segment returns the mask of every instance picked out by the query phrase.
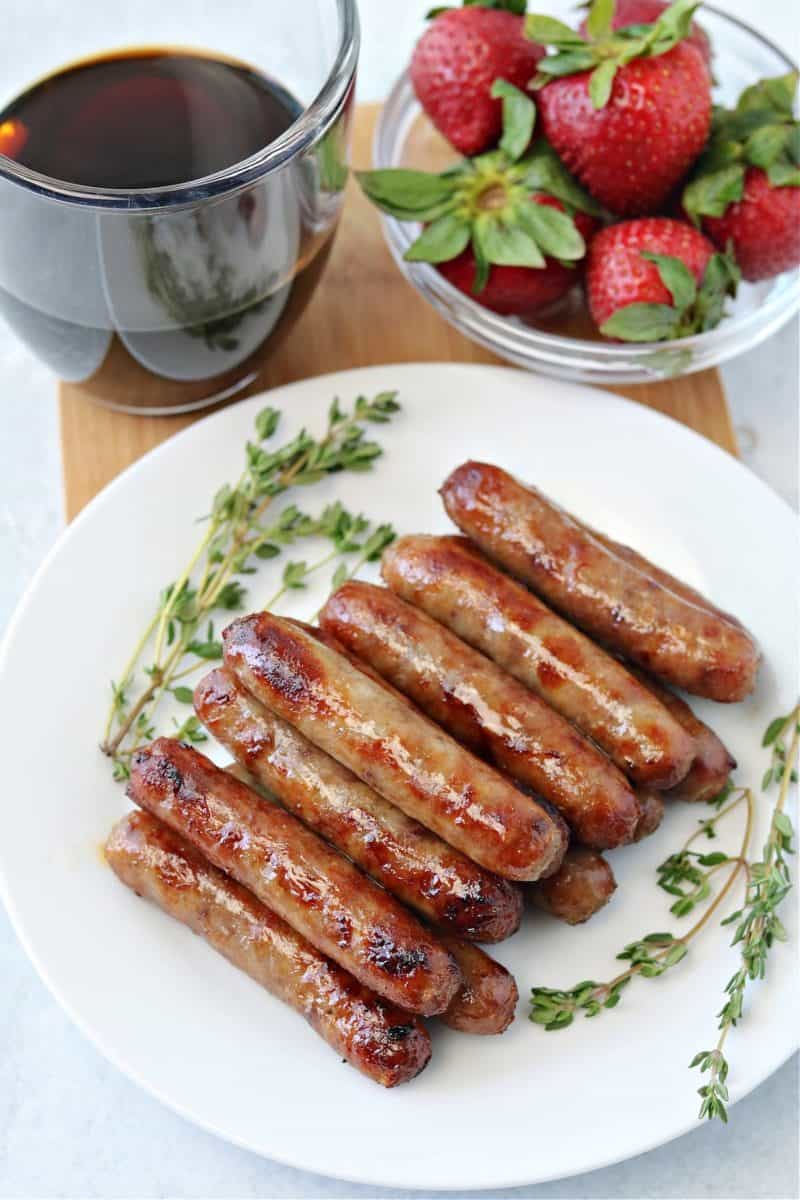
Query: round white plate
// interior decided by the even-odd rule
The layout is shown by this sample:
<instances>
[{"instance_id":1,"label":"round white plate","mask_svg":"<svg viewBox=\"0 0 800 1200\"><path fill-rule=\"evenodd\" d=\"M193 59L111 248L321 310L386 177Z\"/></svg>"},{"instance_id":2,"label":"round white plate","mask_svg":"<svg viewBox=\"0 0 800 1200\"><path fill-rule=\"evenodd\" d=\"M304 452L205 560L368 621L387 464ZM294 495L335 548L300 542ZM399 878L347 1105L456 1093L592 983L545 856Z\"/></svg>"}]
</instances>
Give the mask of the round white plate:
<instances>
[{"instance_id":1,"label":"round white plate","mask_svg":"<svg viewBox=\"0 0 800 1200\"><path fill-rule=\"evenodd\" d=\"M699 809L676 804L656 837L612 855L619 888L609 908L582 928L570 929L536 913L496 955L515 972L522 996L518 1020L501 1038L478 1039L436 1028L432 1063L415 1082L386 1093L346 1066L293 1014L178 925L122 887L101 860L100 844L127 802L97 748L112 677L117 676L158 594L188 559L213 490L239 474L243 448L263 396L226 409L177 435L124 473L69 528L39 572L10 627L0 662L0 722L5 742L0 871L5 899L21 940L54 995L98 1048L134 1080L187 1119L241 1146L291 1165L367 1184L464 1189L520 1185L583 1172L647 1150L693 1127L699 1078L687 1069L694 1052L713 1045L723 989L736 964L729 931L711 927L682 963L660 980L632 982L618 1008L554 1034L526 1021L528 988L611 977L622 945L655 930L680 928L654 878L655 866L694 829ZM380 366L306 381L272 392L268 402L284 411L280 441L305 426L321 432L330 400L398 388L404 410L391 425L373 427L387 451L372 474L339 476L298 494L300 506L314 512L333 497L405 531L444 531L449 527L435 491L449 470L468 456L494 461L535 483L595 526L631 543L739 615L761 640L765 661L756 694L741 706L698 705L740 759L739 780L759 782L765 763L759 740L769 718L792 707L797 676L794 566L796 529L790 509L733 458L672 420L608 394L500 368L451 365ZM776 949L766 983L751 988L744 1021L728 1040L732 1100L745 1095L784 1061L796 1045L796 947ZM252 607L265 602L283 565L280 559L249 580ZM323 599L327 578L315 590L296 594L288 613L311 615ZM741 830L733 816L719 845L733 850ZM754 847L763 841L770 805L763 799ZM313 559L311 548L302 545L292 556Z\"/></svg>"}]
</instances>

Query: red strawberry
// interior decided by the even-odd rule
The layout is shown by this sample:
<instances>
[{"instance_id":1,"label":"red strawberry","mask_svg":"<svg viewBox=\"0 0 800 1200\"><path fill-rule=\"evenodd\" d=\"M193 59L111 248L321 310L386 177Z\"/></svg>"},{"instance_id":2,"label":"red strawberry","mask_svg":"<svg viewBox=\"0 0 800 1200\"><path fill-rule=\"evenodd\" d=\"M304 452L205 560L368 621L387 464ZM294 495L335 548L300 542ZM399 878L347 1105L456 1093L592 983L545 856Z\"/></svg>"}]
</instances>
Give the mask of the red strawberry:
<instances>
[{"instance_id":1,"label":"red strawberry","mask_svg":"<svg viewBox=\"0 0 800 1200\"><path fill-rule=\"evenodd\" d=\"M678 0L653 26L635 26L632 32L593 29L593 42L582 42L578 34L550 18L528 16L527 34L557 47L559 52L542 60L537 78L539 110L544 133L566 164L600 202L619 215L657 212L693 164L706 143L711 123L711 76L697 47L684 40L695 0Z\"/></svg>"},{"instance_id":2,"label":"red strawberry","mask_svg":"<svg viewBox=\"0 0 800 1200\"><path fill-rule=\"evenodd\" d=\"M531 314L555 302L565 295L582 277L582 263L569 267L554 258L547 257L543 268L491 265L485 288L476 294L476 262L473 250L468 247L457 258L438 264L438 270L451 284L484 306L502 315ZM575 217L575 224L588 246L599 222L587 213L578 212ZM564 211L564 206L551 196L535 195L531 198L538 204Z\"/></svg>"},{"instance_id":3,"label":"red strawberry","mask_svg":"<svg viewBox=\"0 0 800 1200\"><path fill-rule=\"evenodd\" d=\"M738 274L732 261L716 252L713 244L690 224L669 218L656 217L630 220L608 227L597 234L590 246L587 269L587 290L590 311L594 321L606 336L621 340L654 341L672 339L712 328L721 320L725 295L734 292Z\"/></svg>"},{"instance_id":4,"label":"red strawberry","mask_svg":"<svg viewBox=\"0 0 800 1200\"><path fill-rule=\"evenodd\" d=\"M411 63L411 79L418 99L436 127L461 154L473 156L493 147L499 141L502 125L502 104L489 93L495 79L502 78L524 90L533 76L544 50L525 39L523 16L526 0L495 0L493 7L484 7L474 1L469 7L442 10L416 44Z\"/></svg>"},{"instance_id":5,"label":"red strawberry","mask_svg":"<svg viewBox=\"0 0 800 1200\"><path fill-rule=\"evenodd\" d=\"M764 170L750 167L746 172L742 198L732 203L721 217L704 217L701 227L718 247L725 249L730 244L744 279L754 281L770 278L800 265L800 186L772 187Z\"/></svg>"},{"instance_id":6,"label":"red strawberry","mask_svg":"<svg viewBox=\"0 0 800 1200\"><path fill-rule=\"evenodd\" d=\"M501 313L530 312L562 296L580 277L588 237L596 227L599 208L569 174L550 146L541 139L530 145L536 114L532 99L503 79L494 81L491 94L502 99L503 127L499 148L438 175L402 169L389 169L358 173L357 178L368 197L393 218L424 225L423 231L403 255L407 261L434 264L449 281L479 302Z\"/></svg>"},{"instance_id":7,"label":"red strawberry","mask_svg":"<svg viewBox=\"0 0 800 1200\"><path fill-rule=\"evenodd\" d=\"M669 7L668 0L617 0L612 21L612 29L615 30L629 26L655 23ZM686 40L695 45L710 68L713 54L710 38L703 28L697 22L693 22ZM587 21L583 20L578 30L585 36L587 32Z\"/></svg>"},{"instance_id":8,"label":"red strawberry","mask_svg":"<svg viewBox=\"0 0 800 1200\"><path fill-rule=\"evenodd\" d=\"M716 109L711 141L682 196L685 211L720 248L731 247L744 278L753 281L768 278L800 265L800 122L794 119L793 106L798 80L797 71L784 76L763 80L745 90L732 110Z\"/></svg>"}]
</instances>

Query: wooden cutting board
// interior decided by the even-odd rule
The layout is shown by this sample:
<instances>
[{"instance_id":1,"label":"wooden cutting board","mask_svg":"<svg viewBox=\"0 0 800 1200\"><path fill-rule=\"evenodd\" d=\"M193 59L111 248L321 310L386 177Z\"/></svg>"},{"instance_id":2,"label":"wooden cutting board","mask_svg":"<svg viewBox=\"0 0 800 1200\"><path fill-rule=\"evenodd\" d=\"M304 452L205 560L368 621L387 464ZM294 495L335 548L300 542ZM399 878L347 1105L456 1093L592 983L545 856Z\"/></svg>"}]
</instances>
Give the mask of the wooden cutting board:
<instances>
[{"instance_id":1,"label":"wooden cutting board","mask_svg":"<svg viewBox=\"0 0 800 1200\"><path fill-rule=\"evenodd\" d=\"M317 290L302 318L277 350L250 393L311 376L352 367L404 361L449 361L495 363L502 361L453 330L402 277L385 246L378 216L351 178L344 211L330 260ZM78 384L60 384L60 415L66 519L71 520L96 493L138 457L206 413L167 417L132 416L103 409L85 399ZM706 371L677 380L612 389L685 423L734 454L738 451L730 416L718 372ZM379 106L371 105L358 108L354 128L353 159L355 166L370 166L372 137ZM537 402L532 386L531 411Z\"/></svg>"}]
</instances>

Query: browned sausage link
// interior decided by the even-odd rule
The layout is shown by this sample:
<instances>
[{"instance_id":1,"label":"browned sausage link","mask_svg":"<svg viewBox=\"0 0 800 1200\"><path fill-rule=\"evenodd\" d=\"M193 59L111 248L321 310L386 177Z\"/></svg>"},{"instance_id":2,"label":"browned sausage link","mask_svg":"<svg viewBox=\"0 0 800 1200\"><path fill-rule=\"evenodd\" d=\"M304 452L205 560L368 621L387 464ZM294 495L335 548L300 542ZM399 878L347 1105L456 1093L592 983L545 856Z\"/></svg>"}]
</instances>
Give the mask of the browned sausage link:
<instances>
[{"instance_id":1,"label":"browned sausage link","mask_svg":"<svg viewBox=\"0 0 800 1200\"><path fill-rule=\"evenodd\" d=\"M754 688L760 655L755 641L739 621L713 606L709 601L632 550L622 547L585 526L534 488L526 486L501 469L485 463L466 462L448 477L441 492L447 511L456 524L489 555L595 637L669 683L710 699L729 702L743 699Z\"/></svg>"},{"instance_id":2,"label":"browned sausage link","mask_svg":"<svg viewBox=\"0 0 800 1200\"><path fill-rule=\"evenodd\" d=\"M542 908L558 919L572 925L583 923L606 905L616 889L616 882L611 867L602 855L586 847L572 845L569 849L559 871L554 875L528 889L538 907Z\"/></svg>"},{"instance_id":3,"label":"browned sausage link","mask_svg":"<svg viewBox=\"0 0 800 1200\"><path fill-rule=\"evenodd\" d=\"M642 785L668 787L676 784L687 772L693 753L692 741L657 700L616 661L478 553L465 538L418 535L400 538L383 553L382 575L393 591L416 605L497 663L592 738L626 774Z\"/></svg>"},{"instance_id":4,"label":"browned sausage link","mask_svg":"<svg viewBox=\"0 0 800 1200\"><path fill-rule=\"evenodd\" d=\"M633 841L638 842L654 833L659 827L663 819L665 808L663 794L652 790L640 789L637 793L637 797L640 807L640 814Z\"/></svg>"},{"instance_id":5,"label":"browned sausage link","mask_svg":"<svg viewBox=\"0 0 800 1200\"><path fill-rule=\"evenodd\" d=\"M680 783L666 794L670 798L694 802L707 801L720 793L737 765L736 761L713 730L698 718L689 705L673 692L642 672L637 672L642 681L653 693L692 738L695 746L695 755L689 772Z\"/></svg>"},{"instance_id":6,"label":"browned sausage link","mask_svg":"<svg viewBox=\"0 0 800 1200\"><path fill-rule=\"evenodd\" d=\"M350 857L389 891L431 921L461 936L492 942L511 936L521 924L522 898L518 888L479 867L362 783L351 772L250 696L226 667L212 671L195 689L195 709L201 721L244 767L291 812Z\"/></svg>"},{"instance_id":7,"label":"browned sausage link","mask_svg":"<svg viewBox=\"0 0 800 1200\"><path fill-rule=\"evenodd\" d=\"M195 750L172 739L162 738L134 755L128 793L136 803L164 821L196 846L214 865L232 875L320 950L385 998L413 1012L431 1015L445 1010L460 982L457 967L443 947L406 909L334 849L278 805L267 802Z\"/></svg>"},{"instance_id":8,"label":"browned sausage link","mask_svg":"<svg viewBox=\"0 0 800 1200\"><path fill-rule=\"evenodd\" d=\"M631 788L619 770L564 719L530 690L421 610L412 606L387 589L351 580L329 598L320 615L321 625L353 653L408 696L460 742L548 800L561 812L580 842L602 849L632 841L638 818L638 806Z\"/></svg>"},{"instance_id":9,"label":"browned sausage link","mask_svg":"<svg viewBox=\"0 0 800 1200\"><path fill-rule=\"evenodd\" d=\"M567 838L564 824L471 754L409 704L393 695L346 659L296 627L264 611L235 621L223 633L225 660L249 692L390 801L484 867L505 878L533 880L563 855Z\"/></svg>"},{"instance_id":10,"label":"browned sausage link","mask_svg":"<svg viewBox=\"0 0 800 1200\"><path fill-rule=\"evenodd\" d=\"M514 1019L518 998L518 990L515 979L508 970L474 945L457 938L443 936L443 941L459 965L465 983L441 1018L443 1023L460 1032L476 1035L502 1034Z\"/></svg>"},{"instance_id":11,"label":"browned sausage link","mask_svg":"<svg viewBox=\"0 0 800 1200\"><path fill-rule=\"evenodd\" d=\"M211 946L266 989L301 1014L336 1053L373 1080L388 1088L411 1079L425 1067L431 1055L430 1038L419 1020L387 1003L318 951L283 920L233 880L206 862L196 849L147 812L133 811L121 819L112 831L104 850L110 866L125 884L203 937Z\"/></svg>"}]
</instances>

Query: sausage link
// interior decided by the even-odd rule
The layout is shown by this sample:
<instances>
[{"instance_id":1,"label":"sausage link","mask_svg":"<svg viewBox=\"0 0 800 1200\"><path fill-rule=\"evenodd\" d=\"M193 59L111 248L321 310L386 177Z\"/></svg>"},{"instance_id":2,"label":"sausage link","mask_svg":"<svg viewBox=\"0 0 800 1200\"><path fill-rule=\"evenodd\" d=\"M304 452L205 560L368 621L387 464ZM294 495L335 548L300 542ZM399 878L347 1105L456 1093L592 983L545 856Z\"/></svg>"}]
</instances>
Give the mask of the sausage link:
<instances>
[{"instance_id":1,"label":"sausage link","mask_svg":"<svg viewBox=\"0 0 800 1200\"><path fill-rule=\"evenodd\" d=\"M440 491L449 516L484 552L532 588L591 635L665 681L693 693L723 702L740 701L754 689L760 656L757 644L741 623L631 549L603 537L564 511L533 487L524 485L499 467L470 461L453 471Z\"/></svg>"},{"instance_id":2,"label":"sausage link","mask_svg":"<svg viewBox=\"0 0 800 1200\"><path fill-rule=\"evenodd\" d=\"M476 946L460 939L444 935L442 940L459 965L464 983L446 1012L440 1018L444 1024L460 1032L476 1035L502 1034L513 1021L519 996L516 981L509 971Z\"/></svg>"},{"instance_id":3,"label":"sausage link","mask_svg":"<svg viewBox=\"0 0 800 1200\"><path fill-rule=\"evenodd\" d=\"M606 905L616 889L616 882L610 865L602 855L587 847L572 845L567 852L561 867L556 874L528 889L536 905L560 920L572 925L583 923Z\"/></svg>"},{"instance_id":4,"label":"sausage link","mask_svg":"<svg viewBox=\"0 0 800 1200\"><path fill-rule=\"evenodd\" d=\"M633 841L638 842L654 833L659 827L664 816L665 806L663 794L651 790L641 789L637 792L637 797L640 807L640 814Z\"/></svg>"},{"instance_id":5,"label":"sausage link","mask_svg":"<svg viewBox=\"0 0 800 1200\"><path fill-rule=\"evenodd\" d=\"M212 864L231 875L328 956L382 996L409 1011L431 1015L445 1010L461 982L457 967L443 946L398 902L285 810L264 800L191 747L163 737L134 755L128 790L130 798L188 839Z\"/></svg>"},{"instance_id":6,"label":"sausage link","mask_svg":"<svg viewBox=\"0 0 800 1200\"><path fill-rule=\"evenodd\" d=\"M541 699L422 610L413 607L387 589L352 580L330 596L320 615L321 625L350 651L398 688L461 743L552 803L566 820L579 841L602 849L632 841L640 812L634 793L622 774L609 760Z\"/></svg>"},{"instance_id":7,"label":"sausage link","mask_svg":"<svg viewBox=\"0 0 800 1200\"><path fill-rule=\"evenodd\" d=\"M562 856L567 842L564 824L455 742L427 718L305 631L264 611L235 621L223 633L225 662L249 692L383 796L484 867L508 879L533 880Z\"/></svg>"},{"instance_id":8,"label":"sausage link","mask_svg":"<svg viewBox=\"0 0 800 1200\"><path fill-rule=\"evenodd\" d=\"M392 591L419 607L527 686L599 745L635 783L665 788L675 785L687 773L693 754L692 740L663 707L624 667L547 607L523 587L492 565L463 538L417 535L400 538L383 553L382 574Z\"/></svg>"},{"instance_id":9,"label":"sausage link","mask_svg":"<svg viewBox=\"0 0 800 1200\"><path fill-rule=\"evenodd\" d=\"M213 670L195 689L195 709L201 722L261 786L273 793L288 810L347 855L395 896L433 922L459 935L480 941L495 942L512 935L521 924L522 900L519 888L479 867L373 791L347 769L250 696L227 668Z\"/></svg>"},{"instance_id":10,"label":"sausage link","mask_svg":"<svg viewBox=\"0 0 800 1200\"><path fill-rule=\"evenodd\" d=\"M673 692L642 672L637 672L642 681L693 739L695 750L695 755L688 773L679 784L666 793L668 798L693 802L707 801L720 793L737 763L721 740L711 728L699 719L688 704Z\"/></svg>"},{"instance_id":11,"label":"sausage link","mask_svg":"<svg viewBox=\"0 0 800 1200\"><path fill-rule=\"evenodd\" d=\"M277 915L237 883L205 861L196 849L147 812L133 811L116 823L105 846L106 860L123 883L198 934L229 961L301 1015L335 1052L366 1076L387 1088L413 1079L428 1063L431 1053L430 1037L418 1019L387 1003L322 954Z\"/></svg>"}]
</instances>

